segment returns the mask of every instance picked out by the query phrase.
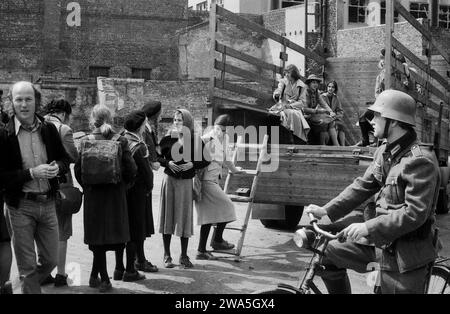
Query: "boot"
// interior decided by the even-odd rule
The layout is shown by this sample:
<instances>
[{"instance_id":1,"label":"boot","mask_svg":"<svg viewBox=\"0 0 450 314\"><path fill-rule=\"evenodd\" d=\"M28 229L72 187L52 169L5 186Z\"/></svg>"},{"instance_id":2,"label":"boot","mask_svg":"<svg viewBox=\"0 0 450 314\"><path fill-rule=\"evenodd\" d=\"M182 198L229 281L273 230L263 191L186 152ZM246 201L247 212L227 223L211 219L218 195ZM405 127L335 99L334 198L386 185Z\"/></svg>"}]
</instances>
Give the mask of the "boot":
<instances>
[{"instance_id":1,"label":"boot","mask_svg":"<svg viewBox=\"0 0 450 314\"><path fill-rule=\"evenodd\" d=\"M345 277L338 279L332 279L334 280L322 278L329 293L330 294L351 294L351 287L348 275L345 275Z\"/></svg>"}]
</instances>

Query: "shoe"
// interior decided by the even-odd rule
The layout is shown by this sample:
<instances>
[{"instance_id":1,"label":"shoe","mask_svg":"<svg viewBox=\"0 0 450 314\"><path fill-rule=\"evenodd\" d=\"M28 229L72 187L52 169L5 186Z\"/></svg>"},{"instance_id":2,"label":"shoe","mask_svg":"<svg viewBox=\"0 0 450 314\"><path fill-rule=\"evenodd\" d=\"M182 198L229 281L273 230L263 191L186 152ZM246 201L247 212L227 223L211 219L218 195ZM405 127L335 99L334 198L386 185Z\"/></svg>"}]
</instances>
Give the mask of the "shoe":
<instances>
[{"instance_id":1,"label":"shoe","mask_svg":"<svg viewBox=\"0 0 450 314\"><path fill-rule=\"evenodd\" d=\"M146 260L145 262L141 263L140 263L136 261L135 264L135 268L140 271L154 273L154 272L158 272L158 267L152 264L148 261Z\"/></svg>"},{"instance_id":2,"label":"shoe","mask_svg":"<svg viewBox=\"0 0 450 314\"><path fill-rule=\"evenodd\" d=\"M174 268L175 266L172 261L172 258L170 256L166 256L164 259L164 264L165 268Z\"/></svg>"},{"instance_id":3,"label":"shoe","mask_svg":"<svg viewBox=\"0 0 450 314\"><path fill-rule=\"evenodd\" d=\"M13 293L12 283L9 281L7 281L2 288L1 286L0 289L0 295L12 295Z\"/></svg>"},{"instance_id":4,"label":"shoe","mask_svg":"<svg viewBox=\"0 0 450 314\"><path fill-rule=\"evenodd\" d=\"M123 270L119 270L115 269L113 275L113 280L118 281L123 279L123 276L125 271Z\"/></svg>"},{"instance_id":5,"label":"shoe","mask_svg":"<svg viewBox=\"0 0 450 314\"><path fill-rule=\"evenodd\" d=\"M89 282L89 287L94 288L98 288L100 286L101 282L100 278L96 277L90 277Z\"/></svg>"},{"instance_id":6,"label":"shoe","mask_svg":"<svg viewBox=\"0 0 450 314\"><path fill-rule=\"evenodd\" d=\"M52 277L50 273L41 283L41 286L49 285L51 284L55 284L55 278Z\"/></svg>"},{"instance_id":7,"label":"shoe","mask_svg":"<svg viewBox=\"0 0 450 314\"><path fill-rule=\"evenodd\" d=\"M125 271L123 275L123 279L121 279L125 282L133 282L145 279L146 278L145 275L142 274L137 271L136 271L133 273Z\"/></svg>"},{"instance_id":8,"label":"shoe","mask_svg":"<svg viewBox=\"0 0 450 314\"><path fill-rule=\"evenodd\" d=\"M111 290L112 290L112 285L110 281L102 281L99 286L99 292L101 293L105 293Z\"/></svg>"},{"instance_id":9,"label":"shoe","mask_svg":"<svg viewBox=\"0 0 450 314\"><path fill-rule=\"evenodd\" d=\"M230 250L234 248L236 246L232 244L231 244L224 240L222 242L218 242L214 241L211 243L212 248L215 250Z\"/></svg>"},{"instance_id":10,"label":"shoe","mask_svg":"<svg viewBox=\"0 0 450 314\"><path fill-rule=\"evenodd\" d=\"M179 264L183 266L184 269L193 268L194 266L190 261L189 257L187 256L181 256L179 262Z\"/></svg>"},{"instance_id":11,"label":"shoe","mask_svg":"<svg viewBox=\"0 0 450 314\"><path fill-rule=\"evenodd\" d=\"M63 275L57 274L55 277L54 281L55 281L54 285L55 287L59 287L68 286L67 280L68 276L69 275Z\"/></svg>"},{"instance_id":12,"label":"shoe","mask_svg":"<svg viewBox=\"0 0 450 314\"><path fill-rule=\"evenodd\" d=\"M202 252L198 251L196 256L196 260L218 260L218 258L214 256L214 255L209 252Z\"/></svg>"}]
</instances>

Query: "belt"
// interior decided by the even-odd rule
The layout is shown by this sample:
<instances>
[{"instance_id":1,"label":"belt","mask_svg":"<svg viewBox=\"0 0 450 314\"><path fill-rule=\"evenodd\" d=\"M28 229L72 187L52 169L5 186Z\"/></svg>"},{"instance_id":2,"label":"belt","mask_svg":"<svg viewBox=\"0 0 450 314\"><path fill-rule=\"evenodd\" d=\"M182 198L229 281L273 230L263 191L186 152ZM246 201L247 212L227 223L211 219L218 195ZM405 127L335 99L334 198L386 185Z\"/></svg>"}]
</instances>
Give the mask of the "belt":
<instances>
[{"instance_id":1,"label":"belt","mask_svg":"<svg viewBox=\"0 0 450 314\"><path fill-rule=\"evenodd\" d=\"M55 199L55 194L49 191L50 192L43 193L23 192L21 197L22 199L34 201L39 202L44 202L49 201Z\"/></svg>"}]
</instances>

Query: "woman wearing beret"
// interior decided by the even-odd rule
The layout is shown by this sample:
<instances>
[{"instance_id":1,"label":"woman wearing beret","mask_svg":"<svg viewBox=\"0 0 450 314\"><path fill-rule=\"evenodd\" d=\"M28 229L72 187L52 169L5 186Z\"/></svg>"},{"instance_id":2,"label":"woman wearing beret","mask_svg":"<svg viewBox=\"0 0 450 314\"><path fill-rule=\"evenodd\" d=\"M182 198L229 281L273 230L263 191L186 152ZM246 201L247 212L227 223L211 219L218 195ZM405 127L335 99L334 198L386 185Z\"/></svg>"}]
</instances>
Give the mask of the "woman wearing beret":
<instances>
[{"instance_id":1,"label":"woman wearing beret","mask_svg":"<svg viewBox=\"0 0 450 314\"><path fill-rule=\"evenodd\" d=\"M156 149L158 144L157 137L157 125L161 112L161 102L155 101L149 101L143 106L142 111L147 117L144 131L142 135L143 141L146 145L148 154L147 160L150 166L150 171L146 171L148 177L147 181L150 187L150 191L146 195L146 199L145 214L142 221L142 225L146 238L150 237L155 233L154 226L154 222L152 208L152 194L151 192L154 186L154 178L153 171L157 171L160 167L158 160L157 150ZM147 272L157 272L158 268L154 265L146 258L144 248L144 241L140 241L136 247L136 255L135 268L140 271Z\"/></svg>"},{"instance_id":2,"label":"woman wearing beret","mask_svg":"<svg viewBox=\"0 0 450 314\"><path fill-rule=\"evenodd\" d=\"M126 245L126 269L123 264L123 250L116 253L116 268L114 274L114 280L122 280L127 282L145 279L145 276L139 273L135 267L135 260L138 247L143 250L144 241L147 236L147 196L151 192L153 185L151 178L151 172L150 165L148 161L148 151L143 138L147 118L143 111L133 111L125 117L125 121L124 125L125 131L123 134L128 141L128 146L132 156L137 166L137 174L133 183L128 187L127 193L128 216L130 235L130 240Z\"/></svg>"},{"instance_id":3,"label":"woman wearing beret","mask_svg":"<svg viewBox=\"0 0 450 314\"><path fill-rule=\"evenodd\" d=\"M193 179L196 169L202 169L210 163L204 159L203 152L203 146L200 138L196 139L194 132L194 125L193 118L189 111L182 109L175 111L173 122L173 130L161 140L160 144L161 154L159 160L161 164L165 169L161 192L160 215L159 231L163 234L164 250L164 264L166 268L173 268L174 266L171 255L170 246L172 235L180 236L181 242L181 254L179 262L184 268L192 268L193 266L187 254L189 238L193 235Z\"/></svg>"},{"instance_id":4,"label":"woman wearing beret","mask_svg":"<svg viewBox=\"0 0 450 314\"><path fill-rule=\"evenodd\" d=\"M305 115L306 120L308 121L314 134L320 135L320 145L326 145L329 139L328 132L330 127L334 127L334 119L336 115L324 100L319 93L318 87L322 80L317 75L311 75L306 79L307 88L304 89L300 97L300 101L302 104L302 110ZM332 145L339 145L336 140Z\"/></svg>"},{"instance_id":5,"label":"woman wearing beret","mask_svg":"<svg viewBox=\"0 0 450 314\"><path fill-rule=\"evenodd\" d=\"M209 156L211 157L211 162L201 173L200 179L202 184L201 187L201 199L195 203L197 211L197 222L201 227L199 244L196 260L215 260L216 258L211 253L206 250L206 245L212 224L216 224L216 229L214 233L211 245L214 250L232 250L234 246L223 239L223 233L227 224L236 220L236 215L233 203L220 187L219 183L222 173L223 166L225 166L234 174L243 172L236 168L232 160L231 153L228 146L229 142L229 138L226 132L226 127L231 125L229 115L222 115L217 118L211 131L206 133L202 138Z\"/></svg>"}]
</instances>

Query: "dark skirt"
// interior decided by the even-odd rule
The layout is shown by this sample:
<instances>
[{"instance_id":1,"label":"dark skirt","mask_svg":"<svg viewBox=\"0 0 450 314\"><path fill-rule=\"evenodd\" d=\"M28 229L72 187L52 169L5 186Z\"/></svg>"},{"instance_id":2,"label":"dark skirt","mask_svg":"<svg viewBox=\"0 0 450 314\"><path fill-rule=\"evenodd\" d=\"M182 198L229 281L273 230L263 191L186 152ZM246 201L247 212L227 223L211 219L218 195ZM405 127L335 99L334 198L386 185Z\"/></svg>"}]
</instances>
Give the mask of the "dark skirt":
<instances>
[{"instance_id":1,"label":"dark skirt","mask_svg":"<svg viewBox=\"0 0 450 314\"><path fill-rule=\"evenodd\" d=\"M135 185L127 191L128 214L129 220L130 237L131 241L142 241L154 234L154 224L153 220L152 207L151 194L147 195L146 191L143 184L137 184L138 182Z\"/></svg>"},{"instance_id":2,"label":"dark skirt","mask_svg":"<svg viewBox=\"0 0 450 314\"><path fill-rule=\"evenodd\" d=\"M126 188L125 184L121 183L116 185L100 185L84 187L84 240L86 244L97 246L122 244L128 242L130 238L128 215L126 193Z\"/></svg>"},{"instance_id":3,"label":"dark skirt","mask_svg":"<svg viewBox=\"0 0 450 314\"><path fill-rule=\"evenodd\" d=\"M6 221L4 214L4 205L3 200L1 194L0 197L0 209L1 207L0 216L0 242L10 242L10 236L7 228Z\"/></svg>"}]
</instances>

